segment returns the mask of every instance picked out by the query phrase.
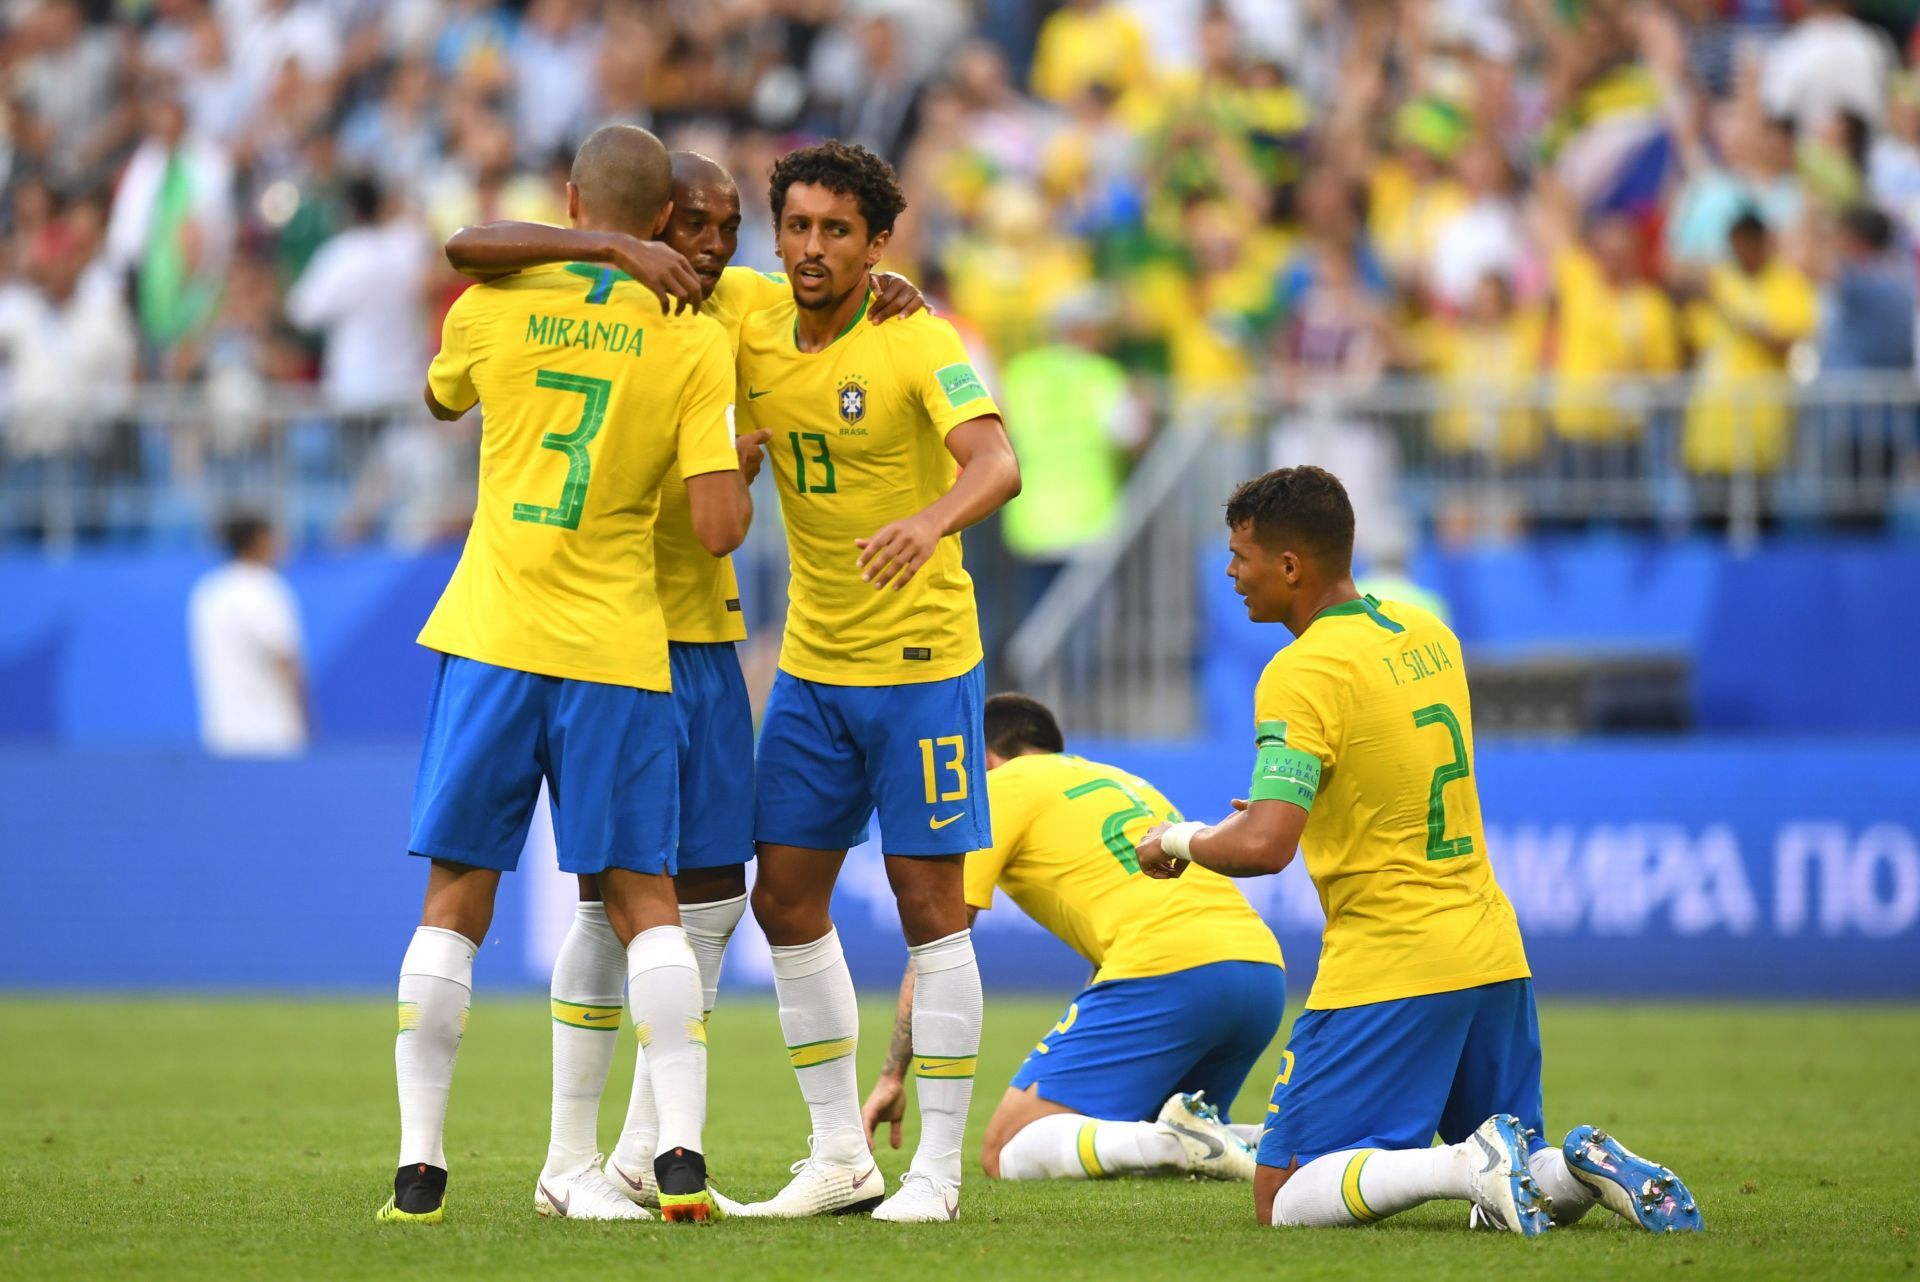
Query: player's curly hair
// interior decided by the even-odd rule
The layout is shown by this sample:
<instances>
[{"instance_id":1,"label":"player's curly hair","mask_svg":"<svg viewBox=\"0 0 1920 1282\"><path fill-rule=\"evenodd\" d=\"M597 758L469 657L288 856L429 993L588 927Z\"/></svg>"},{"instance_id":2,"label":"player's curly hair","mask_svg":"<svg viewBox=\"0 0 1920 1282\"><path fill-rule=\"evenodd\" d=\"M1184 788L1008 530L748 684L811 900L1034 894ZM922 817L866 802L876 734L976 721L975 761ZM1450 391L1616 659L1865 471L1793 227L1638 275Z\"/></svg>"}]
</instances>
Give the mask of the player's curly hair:
<instances>
[{"instance_id":1,"label":"player's curly hair","mask_svg":"<svg viewBox=\"0 0 1920 1282\"><path fill-rule=\"evenodd\" d=\"M1290 541L1315 556L1341 565L1350 564L1356 523L1350 498L1339 479L1324 469L1309 465L1274 469L1237 487L1226 504L1226 523L1231 531L1251 526L1255 537L1272 550Z\"/></svg>"},{"instance_id":2,"label":"player's curly hair","mask_svg":"<svg viewBox=\"0 0 1920 1282\"><path fill-rule=\"evenodd\" d=\"M867 225L869 239L892 230L897 217L906 207L906 198L892 166L879 156L858 145L829 140L814 146L800 149L781 157L773 168L769 192L776 230L783 215L786 192L795 183L819 185L837 194L853 196Z\"/></svg>"}]
</instances>

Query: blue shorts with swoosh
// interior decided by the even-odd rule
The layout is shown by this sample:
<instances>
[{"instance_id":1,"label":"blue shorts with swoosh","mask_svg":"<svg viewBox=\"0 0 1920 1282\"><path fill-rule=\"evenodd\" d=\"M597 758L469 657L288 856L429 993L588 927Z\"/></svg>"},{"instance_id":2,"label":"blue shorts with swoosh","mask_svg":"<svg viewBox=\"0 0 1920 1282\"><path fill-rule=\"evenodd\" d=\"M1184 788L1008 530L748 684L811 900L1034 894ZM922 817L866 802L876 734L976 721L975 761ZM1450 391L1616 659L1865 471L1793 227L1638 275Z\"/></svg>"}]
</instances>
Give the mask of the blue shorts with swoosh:
<instances>
[{"instance_id":1,"label":"blue shorts with swoosh","mask_svg":"<svg viewBox=\"0 0 1920 1282\"><path fill-rule=\"evenodd\" d=\"M985 780L984 667L978 665L963 675L940 681L882 686L838 686L802 679L782 671L773 685L760 734L756 778L754 836L757 841L822 850L845 850L866 840L868 820L877 814L885 854L921 856L962 854L992 845Z\"/></svg>"}]
</instances>

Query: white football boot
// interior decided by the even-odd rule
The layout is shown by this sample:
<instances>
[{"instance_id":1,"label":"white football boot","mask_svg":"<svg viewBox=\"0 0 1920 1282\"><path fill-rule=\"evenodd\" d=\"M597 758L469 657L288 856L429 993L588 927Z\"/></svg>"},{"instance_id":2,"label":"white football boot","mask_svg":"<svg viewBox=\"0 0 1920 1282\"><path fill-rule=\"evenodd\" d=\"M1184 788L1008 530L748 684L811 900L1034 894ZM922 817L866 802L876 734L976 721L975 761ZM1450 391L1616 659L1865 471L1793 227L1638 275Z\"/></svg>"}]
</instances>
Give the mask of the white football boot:
<instances>
[{"instance_id":1,"label":"white football boot","mask_svg":"<svg viewBox=\"0 0 1920 1282\"><path fill-rule=\"evenodd\" d=\"M616 1157L608 1159L603 1170L611 1184L633 1203L646 1208L657 1209L659 1205L657 1181L650 1162L643 1165L641 1170L631 1171L621 1164Z\"/></svg>"},{"instance_id":2,"label":"white football boot","mask_svg":"<svg viewBox=\"0 0 1920 1282\"><path fill-rule=\"evenodd\" d=\"M601 1159L597 1154L593 1161L576 1171L557 1175L543 1171L536 1183L534 1207L540 1216L586 1220L648 1220L654 1217L622 1193L601 1169Z\"/></svg>"},{"instance_id":3,"label":"white football boot","mask_svg":"<svg viewBox=\"0 0 1920 1282\"><path fill-rule=\"evenodd\" d=\"M900 1223L931 1223L958 1220L959 1189L920 1172L910 1170L903 1176L900 1189L872 1212L872 1219Z\"/></svg>"},{"instance_id":4,"label":"white football boot","mask_svg":"<svg viewBox=\"0 0 1920 1282\"><path fill-rule=\"evenodd\" d=\"M1222 1120L1216 1107L1204 1100L1204 1091L1190 1094L1176 1094L1167 1100L1158 1114L1157 1123L1175 1134L1186 1154L1188 1173L1208 1179L1250 1181L1255 1177L1255 1151Z\"/></svg>"},{"instance_id":5,"label":"white football boot","mask_svg":"<svg viewBox=\"0 0 1920 1282\"><path fill-rule=\"evenodd\" d=\"M1480 1210L1489 1227L1530 1237L1539 1235L1552 1227L1550 1203L1533 1178L1527 1159L1527 1131L1515 1116L1502 1113L1486 1120L1464 1143L1469 1169L1469 1195L1474 1206Z\"/></svg>"},{"instance_id":6,"label":"white football boot","mask_svg":"<svg viewBox=\"0 0 1920 1282\"><path fill-rule=\"evenodd\" d=\"M773 1198L744 1206L736 1213L745 1218L795 1218L868 1212L881 1204L885 1195L885 1182L861 1133L850 1130L851 1142L827 1147L817 1144L817 1137L809 1136L810 1157L792 1165L793 1179Z\"/></svg>"}]
</instances>

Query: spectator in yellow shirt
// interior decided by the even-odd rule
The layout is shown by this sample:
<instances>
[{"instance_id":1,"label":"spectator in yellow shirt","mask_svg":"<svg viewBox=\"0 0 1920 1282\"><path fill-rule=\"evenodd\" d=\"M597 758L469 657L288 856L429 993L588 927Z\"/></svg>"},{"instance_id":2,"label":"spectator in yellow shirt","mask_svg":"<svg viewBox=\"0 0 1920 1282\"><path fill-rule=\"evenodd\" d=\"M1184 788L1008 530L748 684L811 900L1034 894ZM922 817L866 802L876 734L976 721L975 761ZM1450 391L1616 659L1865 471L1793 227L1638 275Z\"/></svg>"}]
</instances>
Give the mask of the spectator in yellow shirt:
<instances>
[{"instance_id":1,"label":"spectator in yellow shirt","mask_svg":"<svg viewBox=\"0 0 1920 1282\"><path fill-rule=\"evenodd\" d=\"M1543 366L1545 325L1538 307L1517 305L1511 281L1497 272L1484 275L1470 296L1467 308L1457 320L1432 322L1426 344L1429 364L1439 383L1444 407L1434 418L1433 443L1439 451L1456 454L1476 453L1507 466L1536 459L1543 444L1540 417L1533 400Z\"/></svg>"},{"instance_id":2,"label":"spectator in yellow shirt","mask_svg":"<svg viewBox=\"0 0 1920 1282\"><path fill-rule=\"evenodd\" d=\"M1036 95L1057 104L1069 104L1091 85L1102 83L1122 95L1145 87L1151 73L1151 61L1144 33L1131 13L1104 0L1071 0L1048 17L1039 32L1032 73L1032 87Z\"/></svg>"},{"instance_id":3,"label":"spectator in yellow shirt","mask_svg":"<svg viewBox=\"0 0 1920 1282\"><path fill-rule=\"evenodd\" d=\"M1732 258L1709 273L1703 295L1691 308L1690 326L1699 355L1697 380L1684 425L1683 456L1689 470L1719 477L1738 472L1772 472L1784 461L1789 444L1792 409L1785 376L1792 347L1814 334L1819 313L1815 287L1803 273L1777 256L1771 231L1757 212L1747 211L1735 222L1728 236Z\"/></svg>"},{"instance_id":4,"label":"spectator in yellow shirt","mask_svg":"<svg viewBox=\"0 0 1920 1282\"><path fill-rule=\"evenodd\" d=\"M1642 415L1618 407L1615 379L1667 375L1681 368L1679 317L1667 293L1643 274L1638 233L1631 220L1616 214L1595 221L1582 244L1569 245L1554 257L1552 276L1553 301L1556 317L1556 387L1553 416L1554 431L1563 441L1588 445L1612 444L1641 435Z\"/></svg>"}]
</instances>

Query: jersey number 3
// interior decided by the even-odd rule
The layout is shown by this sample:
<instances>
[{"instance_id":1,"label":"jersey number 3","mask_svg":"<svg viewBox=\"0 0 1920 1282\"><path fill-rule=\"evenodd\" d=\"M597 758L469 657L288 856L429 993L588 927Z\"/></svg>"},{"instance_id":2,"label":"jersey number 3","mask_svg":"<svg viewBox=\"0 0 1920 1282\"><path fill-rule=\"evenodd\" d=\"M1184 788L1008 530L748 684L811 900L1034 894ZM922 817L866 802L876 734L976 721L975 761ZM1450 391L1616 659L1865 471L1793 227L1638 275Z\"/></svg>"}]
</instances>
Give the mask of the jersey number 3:
<instances>
[{"instance_id":1,"label":"jersey number 3","mask_svg":"<svg viewBox=\"0 0 1920 1282\"><path fill-rule=\"evenodd\" d=\"M604 423L612 387L610 380L540 369L536 376L536 386L582 396L584 402L578 423L569 433L547 432L541 437L540 447L564 452L569 465L557 507L525 502L513 503L513 520L577 530L584 507L591 471L591 460L588 447Z\"/></svg>"},{"instance_id":2,"label":"jersey number 3","mask_svg":"<svg viewBox=\"0 0 1920 1282\"><path fill-rule=\"evenodd\" d=\"M1471 769L1459 720L1451 708L1444 704L1434 704L1413 711L1413 720L1416 728L1443 724L1451 739L1453 758L1435 769L1430 783L1426 857L1430 861L1472 854L1475 846L1469 834L1449 839L1445 837L1446 821L1444 791L1446 784L1469 777Z\"/></svg>"}]
</instances>

